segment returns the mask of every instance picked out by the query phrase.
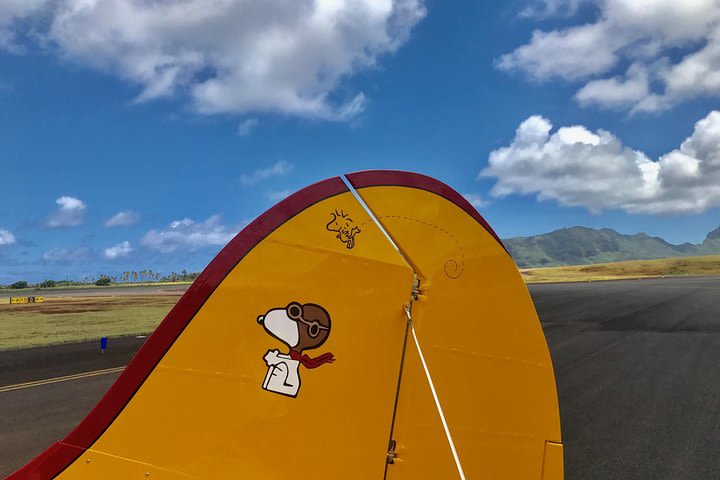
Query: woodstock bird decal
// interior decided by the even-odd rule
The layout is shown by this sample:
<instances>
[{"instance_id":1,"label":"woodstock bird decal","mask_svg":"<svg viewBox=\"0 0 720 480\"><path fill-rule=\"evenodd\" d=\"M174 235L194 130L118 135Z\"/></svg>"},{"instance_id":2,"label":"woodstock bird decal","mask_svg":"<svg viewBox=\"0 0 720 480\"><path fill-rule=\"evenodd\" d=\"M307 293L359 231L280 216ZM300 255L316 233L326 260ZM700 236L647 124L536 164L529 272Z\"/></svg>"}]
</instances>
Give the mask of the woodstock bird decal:
<instances>
[{"instance_id":1,"label":"woodstock bird decal","mask_svg":"<svg viewBox=\"0 0 720 480\"><path fill-rule=\"evenodd\" d=\"M342 211L335 210L335 211L331 213L332 218L326 226L327 230L333 232L337 233L336 237L345 244L348 249L352 249L355 245L355 236L362 231L354 224L354 223L350 216Z\"/></svg>"}]
</instances>

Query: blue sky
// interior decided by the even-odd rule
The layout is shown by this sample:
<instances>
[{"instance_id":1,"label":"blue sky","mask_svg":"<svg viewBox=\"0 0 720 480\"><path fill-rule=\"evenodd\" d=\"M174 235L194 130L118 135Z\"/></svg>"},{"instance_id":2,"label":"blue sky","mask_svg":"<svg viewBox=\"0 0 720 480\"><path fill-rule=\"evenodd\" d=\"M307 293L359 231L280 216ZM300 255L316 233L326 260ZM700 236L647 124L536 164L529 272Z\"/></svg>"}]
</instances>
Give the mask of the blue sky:
<instances>
[{"instance_id":1,"label":"blue sky","mask_svg":"<svg viewBox=\"0 0 720 480\"><path fill-rule=\"evenodd\" d=\"M646 232L676 243L702 241L706 233L720 225L720 113L715 77L720 76L720 8L711 0L684 8L669 0L563 0L491 2L391 1L337 2L344 10L325 13L320 2L221 2L164 0L165 13L134 0L95 2L33 0L0 7L0 156L4 180L0 195L0 284L22 279L73 278L149 268L159 272L201 269L234 233L289 192L326 177L357 170L383 168L418 171L441 179L469 197L502 237L537 234L568 226L611 227L623 233ZM221 13L228 23L205 17L196 12Z\"/></svg>"}]
</instances>

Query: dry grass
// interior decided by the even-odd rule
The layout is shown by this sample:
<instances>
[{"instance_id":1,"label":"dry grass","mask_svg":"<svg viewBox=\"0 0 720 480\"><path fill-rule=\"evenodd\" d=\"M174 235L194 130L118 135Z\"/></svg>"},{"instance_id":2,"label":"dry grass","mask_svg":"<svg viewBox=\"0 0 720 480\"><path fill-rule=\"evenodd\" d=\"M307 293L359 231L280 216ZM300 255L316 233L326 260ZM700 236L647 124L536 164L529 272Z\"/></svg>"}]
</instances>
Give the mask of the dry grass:
<instances>
[{"instance_id":1,"label":"dry grass","mask_svg":"<svg viewBox=\"0 0 720 480\"><path fill-rule=\"evenodd\" d=\"M173 295L150 295L152 296L76 297L48 298L45 303L12 305L0 303L0 350L14 349L53 344L97 339L102 336L113 337L151 333L180 297ZM634 261L577 266L541 268L521 270L524 279L529 283L592 281L691 275L720 275L720 255L641 261Z\"/></svg>"},{"instance_id":2,"label":"dry grass","mask_svg":"<svg viewBox=\"0 0 720 480\"><path fill-rule=\"evenodd\" d=\"M668 259L631 261L590 265L525 269L521 270L522 275L527 283L569 282L629 279L636 278L652 278L672 276L720 275L720 255L705 256L674 258Z\"/></svg>"},{"instance_id":3,"label":"dry grass","mask_svg":"<svg viewBox=\"0 0 720 480\"><path fill-rule=\"evenodd\" d=\"M151 333L178 300L180 296L155 296L78 297L48 298L44 303L12 305L8 304L0 304L0 350L14 349L53 344L96 339L103 336L112 337Z\"/></svg>"},{"instance_id":4,"label":"dry grass","mask_svg":"<svg viewBox=\"0 0 720 480\"><path fill-rule=\"evenodd\" d=\"M0 293L6 293L12 296L23 296L29 293L41 291L45 294L52 294L60 290L89 290L87 289L98 290L120 288L145 287L178 286L190 285L193 281L178 281L176 282L148 282L126 283L116 283L106 286L99 286L92 284L62 285L51 287L43 287L39 288L34 286L21 289L15 289L7 287L0 287Z\"/></svg>"}]
</instances>

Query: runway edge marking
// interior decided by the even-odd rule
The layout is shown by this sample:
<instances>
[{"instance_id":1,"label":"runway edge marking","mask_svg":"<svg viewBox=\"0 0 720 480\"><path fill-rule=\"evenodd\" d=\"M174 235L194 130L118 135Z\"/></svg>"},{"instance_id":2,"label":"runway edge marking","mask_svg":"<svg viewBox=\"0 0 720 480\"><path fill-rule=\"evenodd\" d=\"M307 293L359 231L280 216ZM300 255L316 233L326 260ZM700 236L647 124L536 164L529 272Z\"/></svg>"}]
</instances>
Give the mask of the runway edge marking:
<instances>
[{"instance_id":1,"label":"runway edge marking","mask_svg":"<svg viewBox=\"0 0 720 480\"><path fill-rule=\"evenodd\" d=\"M117 367L81 373L45 379L0 387L0 393L46 385L68 381L84 379L107 374L120 372L124 370L125 366Z\"/></svg>"}]
</instances>

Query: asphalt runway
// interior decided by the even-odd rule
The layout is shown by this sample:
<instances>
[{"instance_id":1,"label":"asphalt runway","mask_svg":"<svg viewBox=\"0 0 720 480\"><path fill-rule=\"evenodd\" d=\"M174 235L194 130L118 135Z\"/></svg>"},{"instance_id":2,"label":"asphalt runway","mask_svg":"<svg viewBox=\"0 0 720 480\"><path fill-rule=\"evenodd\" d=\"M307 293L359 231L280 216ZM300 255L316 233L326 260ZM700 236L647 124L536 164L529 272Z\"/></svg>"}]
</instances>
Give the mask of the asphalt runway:
<instances>
[{"instance_id":1,"label":"asphalt runway","mask_svg":"<svg viewBox=\"0 0 720 480\"><path fill-rule=\"evenodd\" d=\"M720 295L720 277L628 281L537 285L529 286L548 341L555 368L560 401L567 479L720 479ZM113 341L104 357L94 342L0 353L0 477L11 472L69 431L90 410L119 374L114 370L95 376L7 391L3 386L124 365L144 340L132 338Z\"/></svg>"},{"instance_id":2,"label":"asphalt runway","mask_svg":"<svg viewBox=\"0 0 720 480\"><path fill-rule=\"evenodd\" d=\"M694 278L542 285L531 286L530 290L541 318L553 360L559 394L567 479L720 479L720 277Z\"/></svg>"}]
</instances>

